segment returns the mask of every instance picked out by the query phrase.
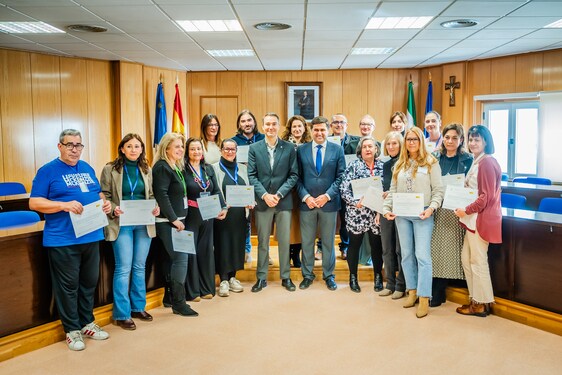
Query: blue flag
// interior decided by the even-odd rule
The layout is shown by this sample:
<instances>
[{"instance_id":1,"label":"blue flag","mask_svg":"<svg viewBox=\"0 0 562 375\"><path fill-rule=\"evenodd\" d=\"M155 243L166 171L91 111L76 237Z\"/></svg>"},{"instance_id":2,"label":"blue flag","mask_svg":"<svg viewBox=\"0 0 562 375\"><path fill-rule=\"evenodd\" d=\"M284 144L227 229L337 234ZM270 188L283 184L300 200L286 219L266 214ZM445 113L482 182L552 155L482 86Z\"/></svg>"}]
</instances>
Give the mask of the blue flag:
<instances>
[{"instance_id":1,"label":"blue flag","mask_svg":"<svg viewBox=\"0 0 562 375\"><path fill-rule=\"evenodd\" d=\"M428 84L428 88L426 101L425 114L433 110L432 106L433 98L433 90L431 78ZM424 136L427 138L429 135L425 129L424 127Z\"/></svg>"},{"instance_id":2,"label":"blue flag","mask_svg":"<svg viewBox=\"0 0 562 375\"><path fill-rule=\"evenodd\" d=\"M167 131L167 122L166 109L162 83L159 83L157 88L156 99L155 122L154 142L154 146L158 145L160 141L163 136Z\"/></svg>"}]
</instances>

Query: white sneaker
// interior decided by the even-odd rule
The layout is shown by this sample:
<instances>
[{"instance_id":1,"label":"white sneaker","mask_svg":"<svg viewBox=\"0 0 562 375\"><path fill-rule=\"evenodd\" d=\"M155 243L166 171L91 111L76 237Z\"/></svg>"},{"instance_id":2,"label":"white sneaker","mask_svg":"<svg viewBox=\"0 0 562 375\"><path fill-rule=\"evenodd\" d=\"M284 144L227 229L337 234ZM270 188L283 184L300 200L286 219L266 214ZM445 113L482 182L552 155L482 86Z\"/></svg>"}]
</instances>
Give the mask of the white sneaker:
<instances>
[{"instance_id":1,"label":"white sneaker","mask_svg":"<svg viewBox=\"0 0 562 375\"><path fill-rule=\"evenodd\" d=\"M70 350L76 351L80 351L85 349L85 344L82 337L81 332L82 331L76 330L66 333L66 341L68 346Z\"/></svg>"},{"instance_id":2,"label":"white sneaker","mask_svg":"<svg viewBox=\"0 0 562 375\"><path fill-rule=\"evenodd\" d=\"M96 340L105 340L109 338L109 334L96 324L94 323L96 322L92 322L84 326L81 330L81 334L86 337Z\"/></svg>"},{"instance_id":3,"label":"white sneaker","mask_svg":"<svg viewBox=\"0 0 562 375\"><path fill-rule=\"evenodd\" d=\"M239 280L238 281L235 277L231 277L229 281L229 290L236 293L239 293L244 291L244 289Z\"/></svg>"},{"instance_id":4,"label":"white sneaker","mask_svg":"<svg viewBox=\"0 0 562 375\"><path fill-rule=\"evenodd\" d=\"M245 262L247 263L251 263L253 259L252 260L252 256L251 253L245 253Z\"/></svg>"},{"instance_id":5,"label":"white sneaker","mask_svg":"<svg viewBox=\"0 0 562 375\"><path fill-rule=\"evenodd\" d=\"M224 280L220 283L218 295L222 297L228 297L229 295L229 282L226 280Z\"/></svg>"}]
</instances>

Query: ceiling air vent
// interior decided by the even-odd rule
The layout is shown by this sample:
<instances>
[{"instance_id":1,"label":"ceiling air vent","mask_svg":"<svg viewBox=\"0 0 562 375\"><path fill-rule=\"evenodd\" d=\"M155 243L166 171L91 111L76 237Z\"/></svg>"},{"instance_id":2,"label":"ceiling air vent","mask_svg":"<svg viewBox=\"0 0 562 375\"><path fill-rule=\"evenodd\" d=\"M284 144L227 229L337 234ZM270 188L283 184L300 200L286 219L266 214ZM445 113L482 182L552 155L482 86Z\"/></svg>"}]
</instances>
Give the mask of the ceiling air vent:
<instances>
[{"instance_id":1,"label":"ceiling air vent","mask_svg":"<svg viewBox=\"0 0 562 375\"><path fill-rule=\"evenodd\" d=\"M466 28L476 26L478 23L478 21L470 19L456 19L458 20L453 20L442 22L440 25L445 28Z\"/></svg>"},{"instance_id":2,"label":"ceiling air vent","mask_svg":"<svg viewBox=\"0 0 562 375\"><path fill-rule=\"evenodd\" d=\"M259 23L254 25L255 29L268 31L273 30L283 30L291 28L293 26L286 24L282 23L270 22L262 22L264 23Z\"/></svg>"},{"instance_id":3,"label":"ceiling air vent","mask_svg":"<svg viewBox=\"0 0 562 375\"><path fill-rule=\"evenodd\" d=\"M102 32L106 32L107 30L108 29L100 26L88 25L83 25L77 24L75 25L71 25L67 26L67 29L71 31L82 32L97 33Z\"/></svg>"}]
</instances>

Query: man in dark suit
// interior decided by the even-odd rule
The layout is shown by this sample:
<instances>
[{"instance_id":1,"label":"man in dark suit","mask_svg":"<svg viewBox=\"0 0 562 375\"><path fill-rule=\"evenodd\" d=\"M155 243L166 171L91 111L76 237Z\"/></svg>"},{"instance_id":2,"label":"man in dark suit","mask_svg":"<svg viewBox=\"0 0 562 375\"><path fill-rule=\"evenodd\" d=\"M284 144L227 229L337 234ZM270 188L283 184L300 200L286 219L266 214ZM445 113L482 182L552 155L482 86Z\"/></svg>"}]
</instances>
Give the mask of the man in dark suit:
<instances>
[{"instance_id":1,"label":"man in dark suit","mask_svg":"<svg viewBox=\"0 0 562 375\"><path fill-rule=\"evenodd\" d=\"M333 136L339 136L342 147L345 155L349 155L356 154L356 149L360 139L360 137L348 134L347 133L348 122L346 116L340 113L332 116L332 120L330 126ZM346 228L345 219L345 204L342 200L341 208L339 212L340 220L340 228L339 233L340 237L339 250L340 250L342 259L347 259L347 250L349 243L349 236Z\"/></svg>"},{"instance_id":2,"label":"man in dark suit","mask_svg":"<svg viewBox=\"0 0 562 375\"><path fill-rule=\"evenodd\" d=\"M323 277L329 290L337 289L333 273L335 264L334 241L337 213L340 208L340 198L339 187L345 167L345 160L342 147L327 141L328 130L329 126L326 118L318 116L311 121L313 141L300 146L297 151L299 178L297 184L297 192L301 201L300 208L300 218L302 247L303 251L301 268L304 279L299 285L299 289L306 289L311 285L315 277L313 272L314 262L314 242L318 230L322 241L322 259Z\"/></svg>"},{"instance_id":3,"label":"man in dark suit","mask_svg":"<svg viewBox=\"0 0 562 375\"><path fill-rule=\"evenodd\" d=\"M273 219L275 221L279 255L280 271L283 287L290 291L297 289L290 278L290 253L289 248L291 213L293 205L291 191L296 184L298 177L298 169L294 144L281 140L277 135L280 127L278 114L269 113L264 116L263 123L263 130L265 134L265 139L255 143L250 146L248 158L248 175L249 181L254 187L257 204L255 211L258 236L257 282L252 288L252 292L258 292L267 286L269 244Z\"/></svg>"}]
</instances>

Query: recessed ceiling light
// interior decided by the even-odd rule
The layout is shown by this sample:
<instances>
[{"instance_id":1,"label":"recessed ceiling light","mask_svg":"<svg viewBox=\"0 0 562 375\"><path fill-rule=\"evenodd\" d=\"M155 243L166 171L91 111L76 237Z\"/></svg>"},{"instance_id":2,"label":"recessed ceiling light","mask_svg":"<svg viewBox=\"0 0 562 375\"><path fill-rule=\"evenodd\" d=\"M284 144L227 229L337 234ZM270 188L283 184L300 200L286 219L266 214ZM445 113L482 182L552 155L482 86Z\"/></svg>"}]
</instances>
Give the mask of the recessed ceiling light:
<instances>
[{"instance_id":1,"label":"recessed ceiling light","mask_svg":"<svg viewBox=\"0 0 562 375\"><path fill-rule=\"evenodd\" d=\"M466 28L476 26L478 23L478 21L471 19L456 19L458 20L453 20L442 22L440 25L445 28Z\"/></svg>"},{"instance_id":2,"label":"recessed ceiling light","mask_svg":"<svg viewBox=\"0 0 562 375\"><path fill-rule=\"evenodd\" d=\"M371 55L388 54L392 53L394 50L394 48L353 48L351 52L352 55Z\"/></svg>"},{"instance_id":3,"label":"recessed ceiling light","mask_svg":"<svg viewBox=\"0 0 562 375\"><path fill-rule=\"evenodd\" d=\"M30 33L64 33L66 32L43 22L0 22L0 32L11 34Z\"/></svg>"},{"instance_id":4,"label":"recessed ceiling light","mask_svg":"<svg viewBox=\"0 0 562 375\"><path fill-rule=\"evenodd\" d=\"M93 33L104 32L108 31L106 30L108 29L100 26L91 25L75 24L76 25L71 25L67 26L67 29L72 31L81 32L88 32Z\"/></svg>"},{"instance_id":5,"label":"recessed ceiling light","mask_svg":"<svg viewBox=\"0 0 562 375\"><path fill-rule=\"evenodd\" d=\"M262 22L264 23L259 23L254 25L254 28L261 30L269 31L270 30L283 30L291 28L292 26L288 24L273 22Z\"/></svg>"},{"instance_id":6,"label":"recessed ceiling light","mask_svg":"<svg viewBox=\"0 0 562 375\"><path fill-rule=\"evenodd\" d=\"M562 19L561 19L557 21L556 21L545 26L543 27L546 28L562 28Z\"/></svg>"},{"instance_id":7,"label":"recessed ceiling light","mask_svg":"<svg viewBox=\"0 0 562 375\"><path fill-rule=\"evenodd\" d=\"M244 49L242 50L207 50L207 51L211 56L216 57L241 57L254 56L254 51L250 49Z\"/></svg>"},{"instance_id":8,"label":"recessed ceiling light","mask_svg":"<svg viewBox=\"0 0 562 375\"><path fill-rule=\"evenodd\" d=\"M423 16L421 17L374 17L370 19L365 29L417 29L422 28L434 18L431 16Z\"/></svg>"},{"instance_id":9,"label":"recessed ceiling light","mask_svg":"<svg viewBox=\"0 0 562 375\"><path fill-rule=\"evenodd\" d=\"M181 20L179 21L175 21L181 28L187 32L213 32L242 31L242 28L240 24L237 20Z\"/></svg>"}]
</instances>

